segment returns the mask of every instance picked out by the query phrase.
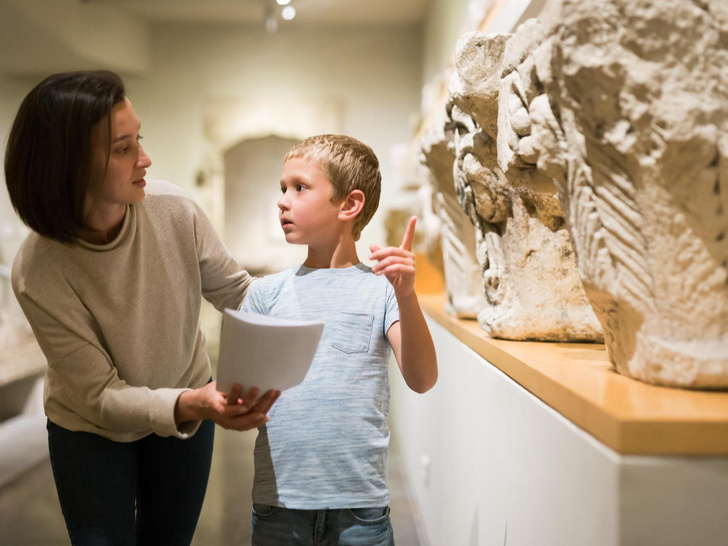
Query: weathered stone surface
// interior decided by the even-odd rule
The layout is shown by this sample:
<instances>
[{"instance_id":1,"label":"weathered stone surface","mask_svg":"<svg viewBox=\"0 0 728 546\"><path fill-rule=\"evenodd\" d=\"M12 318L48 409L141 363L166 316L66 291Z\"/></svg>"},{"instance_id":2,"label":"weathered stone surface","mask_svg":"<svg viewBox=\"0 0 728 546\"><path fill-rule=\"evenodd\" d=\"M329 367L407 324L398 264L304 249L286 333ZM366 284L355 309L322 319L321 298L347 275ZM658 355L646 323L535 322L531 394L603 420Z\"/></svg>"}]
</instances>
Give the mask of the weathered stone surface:
<instances>
[{"instance_id":1,"label":"weathered stone surface","mask_svg":"<svg viewBox=\"0 0 728 546\"><path fill-rule=\"evenodd\" d=\"M602 341L601 328L588 301L578 274L575 257L553 182L517 155L507 173L498 163L497 144L501 144L499 94L503 56L509 36L474 33L464 37L458 44L457 73L450 83L452 100L449 123L453 126L451 144L455 150L454 176L460 204L476 227L477 253L487 301L478 314L480 325L493 337L518 340L529 339L561 341ZM514 108L508 123L514 123L522 140L530 133L530 120L527 110Z\"/></svg>"},{"instance_id":2,"label":"weathered stone surface","mask_svg":"<svg viewBox=\"0 0 728 546\"><path fill-rule=\"evenodd\" d=\"M498 163L510 179L512 171L534 166L555 183L578 258L578 268L591 302L603 326L610 357L619 372L653 383L683 387L728 388L728 68L728 4L723 0L550 0L538 21L523 26L507 44L500 71L498 122Z\"/></svg>"}]
</instances>

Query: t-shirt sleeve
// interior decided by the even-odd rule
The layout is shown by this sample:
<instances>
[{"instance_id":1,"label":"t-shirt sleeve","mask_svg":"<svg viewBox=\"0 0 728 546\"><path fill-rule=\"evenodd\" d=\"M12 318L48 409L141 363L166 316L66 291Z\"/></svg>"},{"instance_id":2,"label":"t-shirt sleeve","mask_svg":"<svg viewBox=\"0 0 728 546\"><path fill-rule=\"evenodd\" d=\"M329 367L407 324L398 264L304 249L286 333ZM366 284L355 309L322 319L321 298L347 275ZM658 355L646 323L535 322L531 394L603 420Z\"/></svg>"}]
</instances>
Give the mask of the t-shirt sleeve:
<instances>
[{"instance_id":1,"label":"t-shirt sleeve","mask_svg":"<svg viewBox=\"0 0 728 546\"><path fill-rule=\"evenodd\" d=\"M394 291L394 289L391 284L387 280L387 285L385 293L385 306L384 329L383 335L386 337L386 335L392 325L399 320L399 312L398 305Z\"/></svg>"},{"instance_id":2,"label":"t-shirt sleeve","mask_svg":"<svg viewBox=\"0 0 728 546\"><path fill-rule=\"evenodd\" d=\"M240 308L241 311L260 314L267 314L264 302L265 301L262 288L263 288L263 283L259 280L255 280L249 286Z\"/></svg>"}]
</instances>

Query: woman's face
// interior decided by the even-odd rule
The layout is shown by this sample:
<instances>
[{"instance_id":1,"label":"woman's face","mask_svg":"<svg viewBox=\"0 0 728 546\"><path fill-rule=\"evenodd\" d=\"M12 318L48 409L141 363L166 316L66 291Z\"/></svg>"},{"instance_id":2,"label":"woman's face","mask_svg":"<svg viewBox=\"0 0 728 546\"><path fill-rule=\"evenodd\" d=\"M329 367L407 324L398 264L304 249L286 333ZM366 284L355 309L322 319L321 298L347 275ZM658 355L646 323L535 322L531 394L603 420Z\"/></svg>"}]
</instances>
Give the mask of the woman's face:
<instances>
[{"instance_id":1,"label":"woman's face","mask_svg":"<svg viewBox=\"0 0 728 546\"><path fill-rule=\"evenodd\" d=\"M92 211L105 209L124 208L128 205L141 202L144 198L146 168L151 165L151 161L144 151L139 142L141 138L139 134L140 123L130 101L126 98L113 107L110 115L111 121L111 131L110 140L106 138L107 123L104 119L93 128L94 148L94 173L104 178L100 184L92 184L87 194L87 205ZM108 164L106 166L107 148L109 142Z\"/></svg>"}]
</instances>

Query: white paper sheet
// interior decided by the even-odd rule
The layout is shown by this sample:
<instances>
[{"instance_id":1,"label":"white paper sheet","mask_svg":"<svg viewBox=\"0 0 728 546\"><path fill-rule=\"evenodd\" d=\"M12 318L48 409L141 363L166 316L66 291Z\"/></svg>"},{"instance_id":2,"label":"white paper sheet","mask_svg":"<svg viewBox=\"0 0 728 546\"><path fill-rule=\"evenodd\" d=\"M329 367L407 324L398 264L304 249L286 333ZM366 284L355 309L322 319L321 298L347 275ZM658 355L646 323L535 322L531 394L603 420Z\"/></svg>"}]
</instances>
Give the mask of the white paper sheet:
<instances>
[{"instance_id":1,"label":"white paper sheet","mask_svg":"<svg viewBox=\"0 0 728 546\"><path fill-rule=\"evenodd\" d=\"M234 382L243 385L243 394L255 386L263 393L270 389L285 390L301 383L304 379L316 352L324 326L323 322L297 321L229 309L225 309L223 316L217 374L217 389L222 392L229 392Z\"/></svg>"}]
</instances>

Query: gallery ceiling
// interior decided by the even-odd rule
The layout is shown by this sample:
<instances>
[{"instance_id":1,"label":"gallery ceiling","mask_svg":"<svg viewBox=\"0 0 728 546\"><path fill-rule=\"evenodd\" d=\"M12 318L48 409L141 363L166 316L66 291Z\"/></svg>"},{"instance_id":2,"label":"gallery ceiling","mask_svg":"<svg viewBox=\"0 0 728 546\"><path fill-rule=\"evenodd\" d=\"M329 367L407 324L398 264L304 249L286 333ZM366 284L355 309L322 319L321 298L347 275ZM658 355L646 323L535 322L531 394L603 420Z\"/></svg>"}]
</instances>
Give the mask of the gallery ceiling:
<instances>
[{"instance_id":1,"label":"gallery ceiling","mask_svg":"<svg viewBox=\"0 0 728 546\"><path fill-rule=\"evenodd\" d=\"M277 0L0 0L0 78L4 74L13 76L34 75L80 67L107 67L125 74L142 73L149 68L150 40L156 25L223 25L227 24L253 26L272 32L295 27L404 25L423 24L430 0L288 0L297 11L294 20L284 20L283 8ZM127 44L123 48L117 47L119 43Z\"/></svg>"},{"instance_id":2,"label":"gallery ceiling","mask_svg":"<svg viewBox=\"0 0 728 546\"><path fill-rule=\"evenodd\" d=\"M279 15L282 8L275 0L79 0L82 2L109 6L126 11L147 21L158 22L174 22L235 23L264 24L267 10L274 9ZM428 0L290 0L290 5L296 9L295 19L286 24L398 24L423 22Z\"/></svg>"}]
</instances>

